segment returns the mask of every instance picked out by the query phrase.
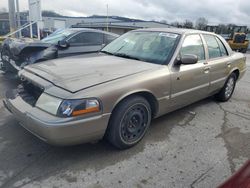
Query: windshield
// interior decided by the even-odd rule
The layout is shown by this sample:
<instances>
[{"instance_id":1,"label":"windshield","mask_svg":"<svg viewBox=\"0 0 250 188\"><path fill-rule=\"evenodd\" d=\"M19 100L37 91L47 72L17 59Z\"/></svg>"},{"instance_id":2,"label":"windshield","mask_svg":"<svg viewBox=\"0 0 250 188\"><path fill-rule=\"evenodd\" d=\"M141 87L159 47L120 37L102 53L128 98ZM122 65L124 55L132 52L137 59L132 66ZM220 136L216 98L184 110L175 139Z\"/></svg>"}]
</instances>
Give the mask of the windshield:
<instances>
[{"instance_id":1,"label":"windshield","mask_svg":"<svg viewBox=\"0 0 250 188\"><path fill-rule=\"evenodd\" d=\"M76 32L77 31L66 29L64 30L62 30L56 31L47 37L41 40L44 42L53 44L57 44L59 40L60 41L64 39L70 35Z\"/></svg>"},{"instance_id":2,"label":"windshield","mask_svg":"<svg viewBox=\"0 0 250 188\"><path fill-rule=\"evenodd\" d=\"M164 64L171 56L174 50L179 38L179 34L160 32L151 32L139 31L137 32L131 32L127 33L112 42L104 48L103 48L101 52L112 55L120 56L121 57L140 60L157 64Z\"/></svg>"}]
</instances>

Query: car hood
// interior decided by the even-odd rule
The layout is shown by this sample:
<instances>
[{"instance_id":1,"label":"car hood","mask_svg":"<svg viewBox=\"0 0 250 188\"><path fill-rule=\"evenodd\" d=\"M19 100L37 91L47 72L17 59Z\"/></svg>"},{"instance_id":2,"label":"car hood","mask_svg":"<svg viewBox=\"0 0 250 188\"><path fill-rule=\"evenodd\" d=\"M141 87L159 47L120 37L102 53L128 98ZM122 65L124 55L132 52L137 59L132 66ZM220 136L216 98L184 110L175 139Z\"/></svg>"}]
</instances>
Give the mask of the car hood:
<instances>
[{"instance_id":1,"label":"car hood","mask_svg":"<svg viewBox=\"0 0 250 188\"><path fill-rule=\"evenodd\" d=\"M30 39L26 38L17 39L13 38L8 38L4 41L4 45L9 49L12 54L16 56L20 54L24 51L44 50L45 49L51 46L52 46L52 44L46 43L39 40Z\"/></svg>"},{"instance_id":2,"label":"car hood","mask_svg":"<svg viewBox=\"0 0 250 188\"><path fill-rule=\"evenodd\" d=\"M24 70L32 73L54 84L55 85L68 91L74 93L81 90L105 83L116 80L121 79L125 77L133 75L158 67L159 65L154 64L135 60L127 59L109 55L95 54L94 56L92 55L78 56L59 59L52 60L41 63L30 65L24 68Z\"/></svg>"}]
</instances>

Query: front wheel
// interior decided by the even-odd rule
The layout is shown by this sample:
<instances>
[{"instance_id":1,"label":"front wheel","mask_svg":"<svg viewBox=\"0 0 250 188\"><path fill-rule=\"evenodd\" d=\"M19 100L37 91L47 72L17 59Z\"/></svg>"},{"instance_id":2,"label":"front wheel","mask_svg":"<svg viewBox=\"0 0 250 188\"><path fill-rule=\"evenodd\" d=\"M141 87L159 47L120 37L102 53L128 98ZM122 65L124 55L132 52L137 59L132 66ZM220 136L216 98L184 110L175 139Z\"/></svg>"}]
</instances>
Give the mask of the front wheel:
<instances>
[{"instance_id":1,"label":"front wheel","mask_svg":"<svg viewBox=\"0 0 250 188\"><path fill-rule=\"evenodd\" d=\"M231 97L234 91L236 83L237 77L235 73L232 73L227 80L224 86L219 93L218 92L215 96L217 100L224 102L228 101Z\"/></svg>"},{"instance_id":2,"label":"front wheel","mask_svg":"<svg viewBox=\"0 0 250 188\"><path fill-rule=\"evenodd\" d=\"M120 149L125 149L133 146L139 142L144 136L151 122L151 108L147 100L140 96L133 96L127 98L120 103L116 108L112 114L112 115L107 132L107 138L111 144Z\"/></svg>"}]
</instances>

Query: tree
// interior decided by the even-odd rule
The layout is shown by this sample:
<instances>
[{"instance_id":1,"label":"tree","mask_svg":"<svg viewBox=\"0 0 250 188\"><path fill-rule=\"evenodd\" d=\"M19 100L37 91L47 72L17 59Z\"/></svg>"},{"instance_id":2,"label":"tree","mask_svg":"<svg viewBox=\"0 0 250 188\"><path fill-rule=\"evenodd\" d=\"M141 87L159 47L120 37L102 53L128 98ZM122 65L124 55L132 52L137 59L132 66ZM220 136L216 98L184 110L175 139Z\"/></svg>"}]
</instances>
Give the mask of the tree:
<instances>
[{"instance_id":1,"label":"tree","mask_svg":"<svg viewBox=\"0 0 250 188\"><path fill-rule=\"evenodd\" d=\"M193 27L193 22L189 20L185 20L184 24L183 22L183 27L186 28L192 29Z\"/></svg>"},{"instance_id":2,"label":"tree","mask_svg":"<svg viewBox=\"0 0 250 188\"><path fill-rule=\"evenodd\" d=\"M228 27L224 24L219 24L218 27L218 34L228 34Z\"/></svg>"},{"instance_id":3,"label":"tree","mask_svg":"<svg viewBox=\"0 0 250 188\"><path fill-rule=\"evenodd\" d=\"M183 26L184 25L177 21L173 22L169 25L179 28L182 28Z\"/></svg>"},{"instance_id":4,"label":"tree","mask_svg":"<svg viewBox=\"0 0 250 188\"><path fill-rule=\"evenodd\" d=\"M201 17L197 19L196 22L196 29L203 30L205 29L208 23L208 20L206 18L202 17Z\"/></svg>"}]
</instances>

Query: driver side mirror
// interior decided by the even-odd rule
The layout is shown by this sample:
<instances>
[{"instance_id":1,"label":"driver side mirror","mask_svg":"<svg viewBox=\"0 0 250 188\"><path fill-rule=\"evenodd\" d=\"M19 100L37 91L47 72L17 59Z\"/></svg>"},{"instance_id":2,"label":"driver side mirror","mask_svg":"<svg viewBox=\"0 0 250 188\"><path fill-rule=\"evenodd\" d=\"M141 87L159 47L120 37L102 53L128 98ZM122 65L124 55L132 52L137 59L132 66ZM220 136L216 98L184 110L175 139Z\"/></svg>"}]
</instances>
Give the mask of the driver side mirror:
<instances>
[{"instance_id":1,"label":"driver side mirror","mask_svg":"<svg viewBox=\"0 0 250 188\"><path fill-rule=\"evenodd\" d=\"M58 41L58 46L62 48L68 48L70 46L68 42L69 41L63 40L62 41Z\"/></svg>"},{"instance_id":2,"label":"driver side mirror","mask_svg":"<svg viewBox=\"0 0 250 188\"><path fill-rule=\"evenodd\" d=\"M183 55L179 55L176 60L176 64L181 65L181 64L185 65L192 64L196 64L198 61L198 57L197 55L189 54L185 54Z\"/></svg>"}]
</instances>

